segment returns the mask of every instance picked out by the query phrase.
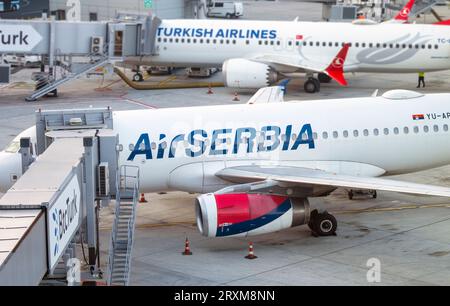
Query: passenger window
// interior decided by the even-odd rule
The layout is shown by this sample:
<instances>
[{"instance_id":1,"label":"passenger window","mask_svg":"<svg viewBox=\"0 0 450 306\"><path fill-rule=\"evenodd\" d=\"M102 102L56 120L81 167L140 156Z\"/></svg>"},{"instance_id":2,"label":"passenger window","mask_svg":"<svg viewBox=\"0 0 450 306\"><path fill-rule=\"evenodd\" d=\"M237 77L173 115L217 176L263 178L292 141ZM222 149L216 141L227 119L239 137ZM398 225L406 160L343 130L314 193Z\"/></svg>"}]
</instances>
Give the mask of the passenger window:
<instances>
[{"instance_id":1,"label":"passenger window","mask_svg":"<svg viewBox=\"0 0 450 306\"><path fill-rule=\"evenodd\" d=\"M449 129L447 124L444 124L443 129L446 133Z\"/></svg>"},{"instance_id":2,"label":"passenger window","mask_svg":"<svg viewBox=\"0 0 450 306\"><path fill-rule=\"evenodd\" d=\"M396 126L394 129L394 134L397 135L399 134L399 130Z\"/></svg>"},{"instance_id":3,"label":"passenger window","mask_svg":"<svg viewBox=\"0 0 450 306\"><path fill-rule=\"evenodd\" d=\"M420 127L416 126L414 128L414 133L418 134L417 133L419 132L419 128Z\"/></svg>"},{"instance_id":4,"label":"passenger window","mask_svg":"<svg viewBox=\"0 0 450 306\"><path fill-rule=\"evenodd\" d=\"M315 131L313 134L313 139L316 140L318 139L318 135Z\"/></svg>"},{"instance_id":5,"label":"passenger window","mask_svg":"<svg viewBox=\"0 0 450 306\"><path fill-rule=\"evenodd\" d=\"M383 132L384 134L385 135L389 135L389 129L388 128L384 128Z\"/></svg>"},{"instance_id":6,"label":"passenger window","mask_svg":"<svg viewBox=\"0 0 450 306\"><path fill-rule=\"evenodd\" d=\"M327 132L323 132L322 136L323 138L324 139L328 139L328 133Z\"/></svg>"},{"instance_id":7,"label":"passenger window","mask_svg":"<svg viewBox=\"0 0 450 306\"><path fill-rule=\"evenodd\" d=\"M400 44L396 44L396 46L395 44L396 48L400 48Z\"/></svg>"},{"instance_id":8,"label":"passenger window","mask_svg":"<svg viewBox=\"0 0 450 306\"><path fill-rule=\"evenodd\" d=\"M333 138L335 138L335 139L339 137L337 136L339 136L337 131L334 131L333 134Z\"/></svg>"},{"instance_id":9,"label":"passenger window","mask_svg":"<svg viewBox=\"0 0 450 306\"><path fill-rule=\"evenodd\" d=\"M346 139L347 138L349 134L347 130L345 130L343 131L343 135Z\"/></svg>"},{"instance_id":10,"label":"passenger window","mask_svg":"<svg viewBox=\"0 0 450 306\"><path fill-rule=\"evenodd\" d=\"M199 42L200 43L202 44L204 41L203 39L200 39Z\"/></svg>"},{"instance_id":11,"label":"passenger window","mask_svg":"<svg viewBox=\"0 0 450 306\"><path fill-rule=\"evenodd\" d=\"M174 40L176 41L174 42L179 43L179 39L178 38Z\"/></svg>"},{"instance_id":12,"label":"passenger window","mask_svg":"<svg viewBox=\"0 0 450 306\"><path fill-rule=\"evenodd\" d=\"M324 47L327 45L326 42L323 42L322 45Z\"/></svg>"},{"instance_id":13,"label":"passenger window","mask_svg":"<svg viewBox=\"0 0 450 306\"><path fill-rule=\"evenodd\" d=\"M408 127L404 127L403 131L404 133L405 134L409 134L409 128Z\"/></svg>"},{"instance_id":14,"label":"passenger window","mask_svg":"<svg viewBox=\"0 0 450 306\"><path fill-rule=\"evenodd\" d=\"M432 45L428 45L428 49L432 49Z\"/></svg>"},{"instance_id":15,"label":"passenger window","mask_svg":"<svg viewBox=\"0 0 450 306\"><path fill-rule=\"evenodd\" d=\"M163 41L165 44L167 42L167 38L164 38Z\"/></svg>"},{"instance_id":16,"label":"passenger window","mask_svg":"<svg viewBox=\"0 0 450 306\"><path fill-rule=\"evenodd\" d=\"M355 47L359 47L359 43L357 43L359 42L355 43Z\"/></svg>"},{"instance_id":17,"label":"passenger window","mask_svg":"<svg viewBox=\"0 0 450 306\"><path fill-rule=\"evenodd\" d=\"M267 44L270 42L266 41L264 43L265 45L269 45Z\"/></svg>"},{"instance_id":18,"label":"passenger window","mask_svg":"<svg viewBox=\"0 0 450 306\"><path fill-rule=\"evenodd\" d=\"M369 136L369 131L366 129L365 128L363 132L364 136Z\"/></svg>"},{"instance_id":19,"label":"passenger window","mask_svg":"<svg viewBox=\"0 0 450 306\"><path fill-rule=\"evenodd\" d=\"M356 137L360 136L359 135L359 134L358 130L354 130L353 132L353 136Z\"/></svg>"},{"instance_id":20,"label":"passenger window","mask_svg":"<svg viewBox=\"0 0 450 306\"><path fill-rule=\"evenodd\" d=\"M288 46L292 46L292 41L288 41Z\"/></svg>"},{"instance_id":21,"label":"passenger window","mask_svg":"<svg viewBox=\"0 0 450 306\"><path fill-rule=\"evenodd\" d=\"M374 129L373 132L374 136L378 136L379 134L379 130L378 129Z\"/></svg>"},{"instance_id":22,"label":"passenger window","mask_svg":"<svg viewBox=\"0 0 450 306\"><path fill-rule=\"evenodd\" d=\"M373 47L373 43L369 43L369 48L372 48Z\"/></svg>"},{"instance_id":23,"label":"passenger window","mask_svg":"<svg viewBox=\"0 0 450 306\"><path fill-rule=\"evenodd\" d=\"M304 41L302 44L303 46L307 46L307 42ZM299 44L299 42L297 42L297 47Z\"/></svg>"},{"instance_id":24,"label":"passenger window","mask_svg":"<svg viewBox=\"0 0 450 306\"><path fill-rule=\"evenodd\" d=\"M439 128L438 125L434 125L433 129L435 133L436 132L439 132Z\"/></svg>"},{"instance_id":25,"label":"passenger window","mask_svg":"<svg viewBox=\"0 0 450 306\"><path fill-rule=\"evenodd\" d=\"M274 41L270 41L270 45L274 45Z\"/></svg>"},{"instance_id":26,"label":"passenger window","mask_svg":"<svg viewBox=\"0 0 450 306\"><path fill-rule=\"evenodd\" d=\"M262 45L262 41L257 42L260 44L258 45Z\"/></svg>"},{"instance_id":27,"label":"passenger window","mask_svg":"<svg viewBox=\"0 0 450 306\"><path fill-rule=\"evenodd\" d=\"M158 42L161 42L162 40L160 36L158 39Z\"/></svg>"},{"instance_id":28,"label":"passenger window","mask_svg":"<svg viewBox=\"0 0 450 306\"><path fill-rule=\"evenodd\" d=\"M213 44L216 44L217 42L217 40L215 38L213 41Z\"/></svg>"},{"instance_id":29,"label":"passenger window","mask_svg":"<svg viewBox=\"0 0 450 306\"><path fill-rule=\"evenodd\" d=\"M409 44L408 47L410 49L414 48L413 47L412 44Z\"/></svg>"},{"instance_id":30,"label":"passenger window","mask_svg":"<svg viewBox=\"0 0 450 306\"><path fill-rule=\"evenodd\" d=\"M235 44L236 44L236 40L233 40L232 43Z\"/></svg>"},{"instance_id":31,"label":"passenger window","mask_svg":"<svg viewBox=\"0 0 450 306\"><path fill-rule=\"evenodd\" d=\"M309 45L312 46L313 46L313 42L310 42Z\"/></svg>"},{"instance_id":32,"label":"passenger window","mask_svg":"<svg viewBox=\"0 0 450 306\"><path fill-rule=\"evenodd\" d=\"M331 43L330 41L328 45L330 46L328 47L330 47L334 46L333 45L332 41Z\"/></svg>"},{"instance_id":33,"label":"passenger window","mask_svg":"<svg viewBox=\"0 0 450 306\"><path fill-rule=\"evenodd\" d=\"M335 47L339 47L339 43L337 42L335 42Z\"/></svg>"},{"instance_id":34,"label":"passenger window","mask_svg":"<svg viewBox=\"0 0 450 306\"><path fill-rule=\"evenodd\" d=\"M440 47L437 45L435 45L434 48L437 49Z\"/></svg>"},{"instance_id":35,"label":"passenger window","mask_svg":"<svg viewBox=\"0 0 450 306\"><path fill-rule=\"evenodd\" d=\"M293 141L297 140L297 134L293 133L295 134L292 134L292 139Z\"/></svg>"},{"instance_id":36,"label":"passenger window","mask_svg":"<svg viewBox=\"0 0 450 306\"><path fill-rule=\"evenodd\" d=\"M187 39L187 43L190 43L192 41L189 39Z\"/></svg>"},{"instance_id":37,"label":"passenger window","mask_svg":"<svg viewBox=\"0 0 450 306\"><path fill-rule=\"evenodd\" d=\"M316 42L316 46L320 46L320 42Z\"/></svg>"},{"instance_id":38,"label":"passenger window","mask_svg":"<svg viewBox=\"0 0 450 306\"><path fill-rule=\"evenodd\" d=\"M429 132L429 128L426 124L423 128L424 132L427 133Z\"/></svg>"}]
</instances>

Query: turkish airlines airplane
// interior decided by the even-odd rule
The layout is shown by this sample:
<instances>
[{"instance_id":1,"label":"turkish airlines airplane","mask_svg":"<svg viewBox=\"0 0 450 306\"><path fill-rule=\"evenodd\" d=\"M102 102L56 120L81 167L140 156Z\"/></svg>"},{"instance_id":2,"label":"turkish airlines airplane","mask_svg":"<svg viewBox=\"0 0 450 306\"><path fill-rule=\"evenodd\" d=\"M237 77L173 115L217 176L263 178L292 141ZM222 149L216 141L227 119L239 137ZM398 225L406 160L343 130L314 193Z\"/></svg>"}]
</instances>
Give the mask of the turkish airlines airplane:
<instances>
[{"instance_id":1,"label":"turkish airlines airplane","mask_svg":"<svg viewBox=\"0 0 450 306\"><path fill-rule=\"evenodd\" d=\"M238 88L259 88L268 86L283 78L298 77L300 73L306 73L305 92L312 93L320 91L320 82L328 82L333 79L343 86L348 85L343 73L348 72L412 73L450 69L450 28L443 23L430 25L420 24L404 24L414 2L410 1L392 22L377 23L369 20L357 20L353 23L313 22L250 21L190 20L163 20L157 30L156 36L155 55L144 58L144 62L149 62L153 65L176 67L222 67L226 86ZM330 73L330 67L342 67L342 73Z\"/></svg>"},{"instance_id":2,"label":"turkish airlines airplane","mask_svg":"<svg viewBox=\"0 0 450 306\"><path fill-rule=\"evenodd\" d=\"M113 113L114 130L118 135L123 149L119 157L119 164L140 167L140 192L153 192L177 190L200 193L196 201L197 226L203 235L213 237L256 235L305 224L316 234L322 236L333 235L337 228L336 219L329 213L311 208L307 198L326 196L337 188L393 191L414 194L450 197L450 188L419 184L389 179L383 176L408 173L450 164L450 111L445 101L450 100L450 94L422 94L414 91L398 90L389 91L380 96L346 99L283 102L283 94L280 86L260 89L248 104L147 110L118 111ZM9 154L2 153L0 163L2 191L12 186L11 176L19 174L7 172L20 166L20 158L11 149ZM32 130L26 130L23 135L28 136Z\"/></svg>"}]
</instances>

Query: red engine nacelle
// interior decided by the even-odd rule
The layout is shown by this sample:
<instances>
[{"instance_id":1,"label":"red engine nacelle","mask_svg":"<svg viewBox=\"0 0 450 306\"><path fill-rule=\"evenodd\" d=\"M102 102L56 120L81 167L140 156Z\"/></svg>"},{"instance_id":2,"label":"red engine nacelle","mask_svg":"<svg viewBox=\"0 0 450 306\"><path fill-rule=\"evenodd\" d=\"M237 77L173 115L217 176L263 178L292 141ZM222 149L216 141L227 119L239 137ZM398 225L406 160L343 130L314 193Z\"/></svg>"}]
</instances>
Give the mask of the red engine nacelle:
<instances>
[{"instance_id":1,"label":"red engine nacelle","mask_svg":"<svg viewBox=\"0 0 450 306\"><path fill-rule=\"evenodd\" d=\"M291 198L282 196L259 194L251 194L243 193L241 194L205 194L198 197L196 201L196 216L198 229L204 236L213 237L221 237L239 235L256 235L273 232L284 229L309 223L310 213L310 206L307 199L297 198Z\"/></svg>"}]
</instances>

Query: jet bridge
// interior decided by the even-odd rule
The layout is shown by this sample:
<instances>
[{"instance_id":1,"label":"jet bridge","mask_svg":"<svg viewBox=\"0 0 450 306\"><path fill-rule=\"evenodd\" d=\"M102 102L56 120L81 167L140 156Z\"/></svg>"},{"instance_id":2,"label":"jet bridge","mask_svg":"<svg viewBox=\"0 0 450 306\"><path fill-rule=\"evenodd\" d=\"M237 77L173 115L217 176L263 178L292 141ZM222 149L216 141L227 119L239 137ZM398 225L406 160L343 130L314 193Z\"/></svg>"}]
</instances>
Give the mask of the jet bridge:
<instances>
[{"instance_id":1,"label":"jet bridge","mask_svg":"<svg viewBox=\"0 0 450 306\"><path fill-rule=\"evenodd\" d=\"M24 174L8 192L0 199L0 285L38 285L45 278L51 278L56 275L61 266L66 267L61 275L66 276L67 266L75 256L74 245L84 239L88 246L88 263L94 271L99 265L99 243L97 239L98 211L103 203L108 201L112 198L116 199L116 215L110 245L110 256L108 260L108 279L110 284L127 285L129 277L139 174L133 167L118 167L118 154L121 149L118 143L118 135L113 132L112 109L99 109L46 111L37 111L36 122L38 153L37 161L33 161L30 152L30 139L21 139L22 166Z\"/></svg>"},{"instance_id":2,"label":"jet bridge","mask_svg":"<svg viewBox=\"0 0 450 306\"><path fill-rule=\"evenodd\" d=\"M121 61L129 57L138 57L156 54L155 42L157 30L161 22L159 18L152 16L146 16L145 18L131 22L120 20L109 22L76 22L45 20L0 20L0 59L3 55L10 54L33 55L41 56L42 62L41 72L34 76L37 83L36 91L25 100L33 101L51 92L56 94L56 90L59 86L99 67ZM0 80L8 80L11 70L6 68L2 65ZM45 72L45 64L50 68Z\"/></svg>"}]
</instances>

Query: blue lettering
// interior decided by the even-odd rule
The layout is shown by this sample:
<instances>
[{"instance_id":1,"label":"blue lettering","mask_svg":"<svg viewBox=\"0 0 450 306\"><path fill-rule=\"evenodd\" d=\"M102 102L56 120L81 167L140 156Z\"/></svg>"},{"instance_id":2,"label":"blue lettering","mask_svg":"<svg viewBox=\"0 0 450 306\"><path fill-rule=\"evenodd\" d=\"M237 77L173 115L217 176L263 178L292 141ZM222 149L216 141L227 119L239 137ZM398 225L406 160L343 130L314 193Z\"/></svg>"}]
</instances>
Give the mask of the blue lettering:
<instances>
[{"instance_id":1,"label":"blue lettering","mask_svg":"<svg viewBox=\"0 0 450 306\"><path fill-rule=\"evenodd\" d=\"M227 138L225 137L220 137L230 133L231 133L231 129L220 129L218 130L214 130L212 136L210 155L225 155L228 153L228 149L222 149L218 150L216 147L227 143Z\"/></svg>"},{"instance_id":2,"label":"blue lettering","mask_svg":"<svg viewBox=\"0 0 450 306\"><path fill-rule=\"evenodd\" d=\"M172 142L171 142L169 154L169 158L174 158L176 154L176 150L179 142L183 142L184 140L185 135L184 134L180 134L173 138Z\"/></svg>"},{"instance_id":3,"label":"blue lettering","mask_svg":"<svg viewBox=\"0 0 450 306\"><path fill-rule=\"evenodd\" d=\"M272 39L276 39L277 37L277 31L275 30L271 30L269 34L269 38Z\"/></svg>"},{"instance_id":4,"label":"blue lettering","mask_svg":"<svg viewBox=\"0 0 450 306\"><path fill-rule=\"evenodd\" d=\"M174 36L177 37L181 37L182 35L182 29L180 28L175 28L174 32Z\"/></svg>"},{"instance_id":5,"label":"blue lettering","mask_svg":"<svg viewBox=\"0 0 450 306\"><path fill-rule=\"evenodd\" d=\"M145 134L141 134L136 144L135 145L133 150L128 158L128 161L133 161L136 156L145 154L146 155L146 159L152 159L152 154L149 136L146 132Z\"/></svg>"},{"instance_id":6,"label":"blue lettering","mask_svg":"<svg viewBox=\"0 0 450 306\"><path fill-rule=\"evenodd\" d=\"M220 28L216 34L216 38L222 38L226 37L224 35L224 31L221 29Z\"/></svg>"},{"instance_id":7,"label":"blue lettering","mask_svg":"<svg viewBox=\"0 0 450 306\"><path fill-rule=\"evenodd\" d=\"M174 29L172 28L164 28L164 35L167 36L172 36L173 32Z\"/></svg>"},{"instance_id":8,"label":"blue lettering","mask_svg":"<svg viewBox=\"0 0 450 306\"><path fill-rule=\"evenodd\" d=\"M254 140L256 136L256 130L253 128L239 128L236 130L235 141L233 150L233 154L237 154L239 150L241 144L247 144L247 153L249 153L253 152ZM248 138L243 139L243 133L250 134Z\"/></svg>"},{"instance_id":9,"label":"blue lettering","mask_svg":"<svg viewBox=\"0 0 450 306\"><path fill-rule=\"evenodd\" d=\"M292 132L292 125L288 125L286 128L285 137L282 149L284 151L288 150L291 138Z\"/></svg>"},{"instance_id":10,"label":"blue lettering","mask_svg":"<svg viewBox=\"0 0 450 306\"><path fill-rule=\"evenodd\" d=\"M167 136L164 134L160 134L158 149L157 155L157 159L162 159L164 156L165 149L166 145L166 142L162 142L162 140Z\"/></svg>"},{"instance_id":11,"label":"blue lettering","mask_svg":"<svg viewBox=\"0 0 450 306\"><path fill-rule=\"evenodd\" d=\"M186 154L187 155L191 157L198 157L202 155L205 151L205 139L201 140L200 139L196 139L195 136L199 135L204 138L207 138L208 135L207 135L206 131L202 130L195 130L190 133L188 137L188 141L192 146L196 147L197 143L199 146L199 150L195 151L194 151L190 148L185 150Z\"/></svg>"},{"instance_id":12,"label":"blue lettering","mask_svg":"<svg viewBox=\"0 0 450 306\"><path fill-rule=\"evenodd\" d=\"M310 150L315 148L315 144L314 142L312 129L310 124L305 124L302 128L294 144L291 149L292 150L297 150L300 145L304 144L308 144Z\"/></svg>"},{"instance_id":13,"label":"blue lettering","mask_svg":"<svg viewBox=\"0 0 450 306\"><path fill-rule=\"evenodd\" d=\"M183 31L183 35L182 33L183 37L190 37L189 32L190 29L184 28Z\"/></svg>"},{"instance_id":14,"label":"blue lettering","mask_svg":"<svg viewBox=\"0 0 450 306\"><path fill-rule=\"evenodd\" d=\"M262 30L261 33L261 39L267 39L268 37L268 30Z\"/></svg>"},{"instance_id":15,"label":"blue lettering","mask_svg":"<svg viewBox=\"0 0 450 306\"><path fill-rule=\"evenodd\" d=\"M213 29L205 29L204 31L204 35L205 37L209 37L209 38L213 37Z\"/></svg>"},{"instance_id":16,"label":"blue lettering","mask_svg":"<svg viewBox=\"0 0 450 306\"><path fill-rule=\"evenodd\" d=\"M264 139L259 143L258 148L258 152L266 152L276 150L280 144L280 142L279 138L281 133L281 129L279 127L275 126L266 126L262 128L261 132L263 133ZM264 146L266 141L271 141L272 143L271 145L265 146ZM267 135L271 132L275 132L271 135Z\"/></svg>"},{"instance_id":17,"label":"blue lettering","mask_svg":"<svg viewBox=\"0 0 450 306\"><path fill-rule=\"evenodd\" d=\"M251 38L259 39L260 37L260 31L258 30L251 30L250 37Z\"/></svg>"}]
</instances>

